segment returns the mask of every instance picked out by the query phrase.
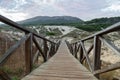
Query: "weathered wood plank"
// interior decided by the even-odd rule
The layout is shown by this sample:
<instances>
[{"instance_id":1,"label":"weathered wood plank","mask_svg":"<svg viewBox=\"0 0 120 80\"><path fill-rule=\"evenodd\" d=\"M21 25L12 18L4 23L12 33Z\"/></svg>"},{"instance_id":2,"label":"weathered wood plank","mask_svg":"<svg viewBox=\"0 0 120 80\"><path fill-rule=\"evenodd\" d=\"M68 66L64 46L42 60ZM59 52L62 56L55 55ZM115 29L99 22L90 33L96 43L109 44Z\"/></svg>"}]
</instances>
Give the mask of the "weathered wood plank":
<instances>
[{"instance_id":1,"label":"weathered wood plank","mask_svg":"<svg viewBox=\"0 0 120 80\"><path fill-rule=\"evenodd\" d=\"M93 64L93 69L94 71L100 69L101 69L101 62L100 58L101 48L101 42L99 38L99 36L95 36L94 39L94 50L93 48L94 52L93 57L94 55L93 59L94 57ZM94 75L97 77L99 77L99 75Z\"/></svg>"},{"instance_id":2,"label":"weathered wood plank","mask_svg":"<svg viewBox=\"0 0 120 80\"><path fill-rule=\"evenodd\" d=\"M25 42L25 62L26 70L26 74L30 73L32 69L32 35L31 33L29 37Z\"/></svg>"},{"instance_id":3,"label":"weathered wood plank","mask_svg":"<svg viewBox=\"0 0 120 80\"><path fill-rule=\"evenodd\" d=\"M62 43L62 46L61 44L56 54L45 63L32 72L24 78L21 80L99 80L95 78L92 73L90 73L83 65L82 67L82 63L81 65L78 60L74 58L75 57L71 54L69 52L66 45L64 44L66 43Z\"/></svg>"}]
</instances>

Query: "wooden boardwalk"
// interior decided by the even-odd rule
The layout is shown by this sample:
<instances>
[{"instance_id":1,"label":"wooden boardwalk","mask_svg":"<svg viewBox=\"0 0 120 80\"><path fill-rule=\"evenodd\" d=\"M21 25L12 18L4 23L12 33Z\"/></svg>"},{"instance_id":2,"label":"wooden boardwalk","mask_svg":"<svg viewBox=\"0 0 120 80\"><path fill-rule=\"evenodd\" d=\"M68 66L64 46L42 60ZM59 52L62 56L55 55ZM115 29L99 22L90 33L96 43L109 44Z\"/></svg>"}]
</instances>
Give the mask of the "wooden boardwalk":
<instances>
[{"instance_id":1,"label":"wooden boardwalk","mask_svg":"<svg viewBox=\"0 0 120 80\"><path fill-rule=\"evenodd\" d=\"M78 61L72 56L68 50L68 49L65 43L62 43L59 48L56 54L50 59L45 63L43 64L39 67L33 71L28 75L21 80L98 80L98 79L94 77L92 73L91 73L83 66L81 66L83 65L78 62L80 61Z\"/></svg>"}]
</instances>

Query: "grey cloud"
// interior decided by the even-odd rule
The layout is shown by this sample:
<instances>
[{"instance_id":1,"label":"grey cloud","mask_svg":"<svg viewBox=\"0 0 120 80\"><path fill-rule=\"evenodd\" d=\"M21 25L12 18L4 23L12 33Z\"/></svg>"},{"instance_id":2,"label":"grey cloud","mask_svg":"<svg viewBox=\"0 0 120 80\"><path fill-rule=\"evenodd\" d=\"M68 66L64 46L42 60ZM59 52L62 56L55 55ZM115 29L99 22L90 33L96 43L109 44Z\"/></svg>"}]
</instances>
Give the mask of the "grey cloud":
<instances>
[{"instance_id":1,"label":"grey cloud","mask_svg":"<svg viewBox=\"0 0 120 80\"><path fill-rule=\"evenodd\" d=\"M119 17L119 13L113 12L112 12L108 14L109 11L104 11L102 10L110 6L108 0L97 0L98 1L94 0L51 0L53 1L49 0L1 0L0 3L0 8L1 8L5 9L3 13L11 13L9 14L15 13L13 14L18 13L28 14L26 15L28 16L23 16L24 19L29 18L36 16L50 16L65 15L76 16L85 20L87 20L98 17L109 16L107 17L111 16L115 16L118 15ZM15 16L10 15L13 17ZM114 0L117 1L119 0ZM7 16L6 14L5 16ZM109 0L110 1L112 0Z\"/></svg>"}]
</instances>

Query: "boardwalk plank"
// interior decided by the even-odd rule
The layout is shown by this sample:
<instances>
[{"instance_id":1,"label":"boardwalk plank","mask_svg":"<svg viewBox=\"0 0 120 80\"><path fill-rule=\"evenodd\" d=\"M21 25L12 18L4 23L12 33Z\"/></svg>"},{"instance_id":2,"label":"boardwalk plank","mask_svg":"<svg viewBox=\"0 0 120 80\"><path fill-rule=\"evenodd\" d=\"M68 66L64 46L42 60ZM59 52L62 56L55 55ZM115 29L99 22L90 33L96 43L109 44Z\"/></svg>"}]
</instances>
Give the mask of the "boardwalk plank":
<instances>
[{"instance_id":1,"label":"boardwalk plank","mask_svg":"<svg viewBox=\"0 0 120 80\"><path fill-rule=\"evenodd\" d=\"M60 46L60 47L56 54L48 61L33 71L28 75L21 80L99 80L95 78L92 73L91 73L84 67L83 66L83 65L79 63L79 61L74 58L70 53L67 48L67 47L65 43L62 43Z\"/></svg>"}]
</instances>

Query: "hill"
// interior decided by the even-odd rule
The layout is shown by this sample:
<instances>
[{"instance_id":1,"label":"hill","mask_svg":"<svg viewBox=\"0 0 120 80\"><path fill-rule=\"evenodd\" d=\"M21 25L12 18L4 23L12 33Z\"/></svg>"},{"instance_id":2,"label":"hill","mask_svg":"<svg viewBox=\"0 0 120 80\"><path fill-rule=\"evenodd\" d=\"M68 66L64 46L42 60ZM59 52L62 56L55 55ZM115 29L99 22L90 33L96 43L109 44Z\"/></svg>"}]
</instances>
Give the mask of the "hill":
<instances>
[{"instance_id":1,"label":"hill","mask_svg":"<svg viewBox=\"0 0 120 80\"><path fill-rule=\"evenodd\" d=\"M120 21L120 17L114 17L106 18L108 17L100 18L96 18L88 21L84 21L76 17L68 16L55 16L51 17L47 16L38 16L36 17L35 17L28 19L18 22L20 24L23 26L28 26L26 27L31 26L39 26L44 25L42 26L47 25L53 25L62 26L60 25L65 26L72 26L77 28L80 29L91 32L92 31L97 31L107 28L107 27ZM4 27L2 28L9 29L8 28L8 27ZM4 25L0 25L1 26L5 26ZM0 28L1 28L3 27L1 27Z\"/></svg>"},{"instance_id":2,"label":"hill","mask_svg":"<svg viewBox=\"0 0 120 80\"><path fill-rule=\"evenodd\" d=\"M88 31L98 31L106 28L113 24L118 23L116 22L120 22L120 17L112 17L108 18L107 17L103 18L99 18L93 19L89 21L85 21L84 24L75 24L73 25L80 29L82 29Z\"/></svg>"},{"instance_id":3,"label":"hill","mask_svg":"<svg viewBox=\"0 0 120 80\"><path fill-rule=\"evenodd\" d=\"M93 19L89 21L84 22L87 24L112 24L116 23L120 21L120 17L111 17L109 18L105 17L103 18L99 18Z\"/></svg>"},{"instance_id":4,"label":"hill","mask_svg":"<svg viewBox=\"0 0 120 80\"><path fill-rule=\"evenodd\" d=\"M32 26L39 25L60 25L73 26L80 29L87 31L98 31L106 28L107 27L120 21L120 17L112 17L108 18L106 17L102 18L98 18L87 21L84 21L76 17L68 16L55 16L51 17L47 16L38 16L33 18L32 18L19 22L21 24L25 26L34 25Z\"/></svg>"},{"instance_id":5,"label":"hill","mask_svg":"<svg viewBox=\"0 0 120 80\"><path fill-rule=\"evenodd\" d=\"M19 22L20 24L25 25L64 25L74 23L79 23L84 22L82 20L76 17L66 16L56 16L52 17L46 16L39 16L32 18L22 21Z\"/></svg>"}]
</instances>

